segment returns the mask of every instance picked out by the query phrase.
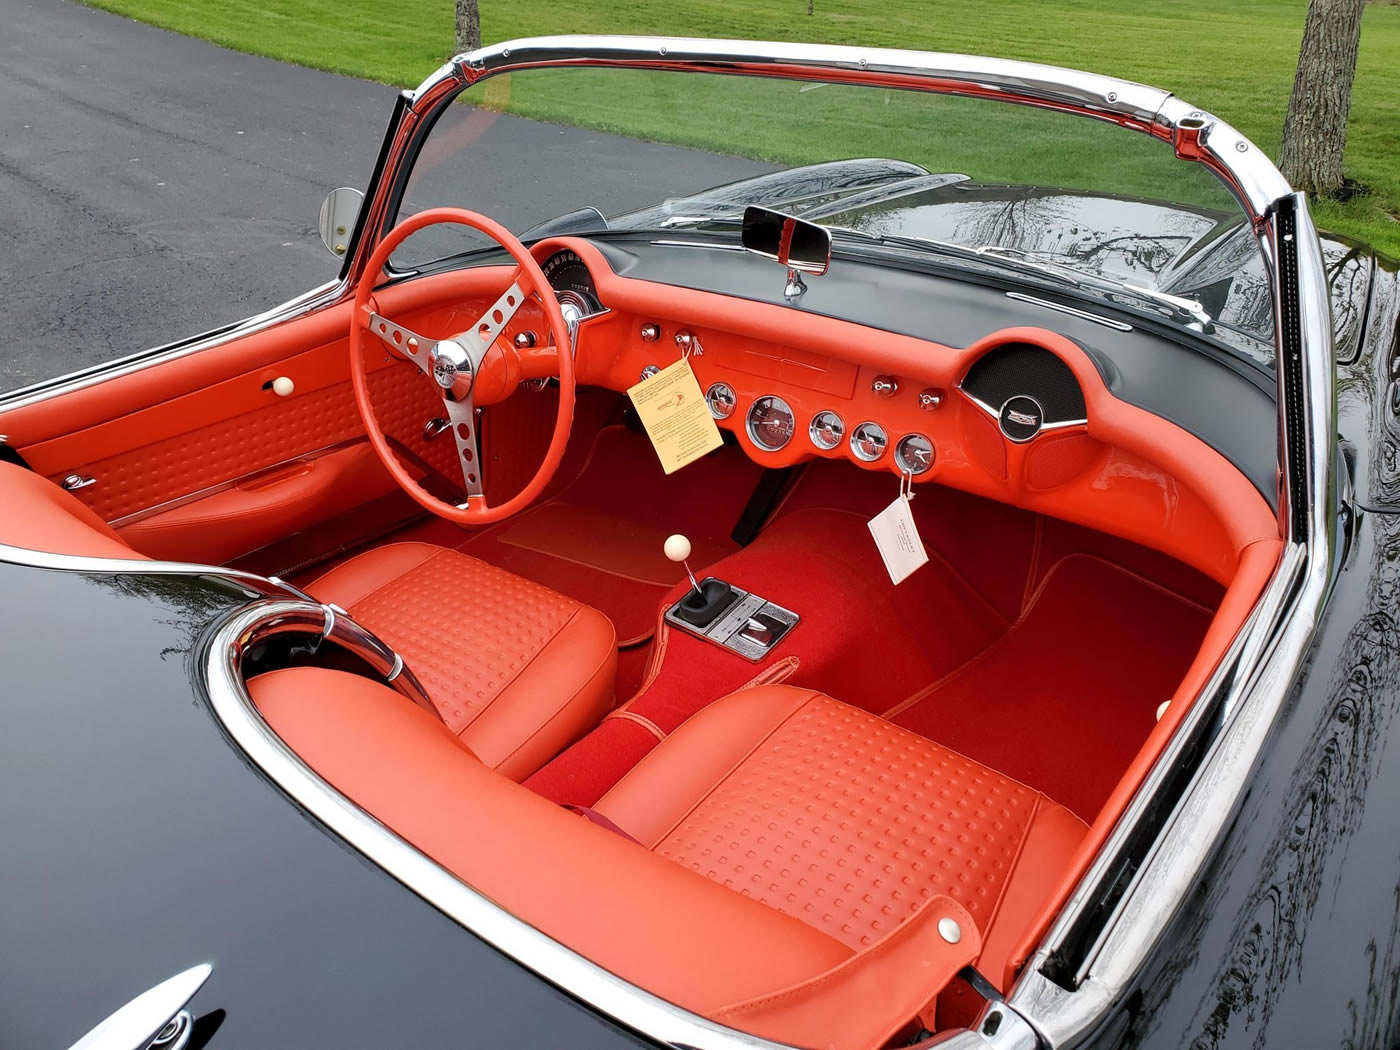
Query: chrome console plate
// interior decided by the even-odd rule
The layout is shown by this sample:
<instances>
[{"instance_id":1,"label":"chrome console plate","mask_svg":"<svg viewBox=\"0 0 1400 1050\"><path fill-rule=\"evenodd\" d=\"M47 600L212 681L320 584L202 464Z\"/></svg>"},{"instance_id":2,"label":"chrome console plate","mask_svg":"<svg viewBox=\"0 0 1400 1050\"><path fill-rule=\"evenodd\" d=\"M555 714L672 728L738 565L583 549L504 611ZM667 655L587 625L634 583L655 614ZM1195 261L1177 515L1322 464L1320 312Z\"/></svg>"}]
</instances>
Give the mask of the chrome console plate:
<instances>
[{"instance_id":1,"label":"chrome console plate","mask_svg":"<svg viewBox=\"0 0 1400 1050\"><path fill-rule=\"evenodd\" d=\"M700 628L685 621L676 615L680 600L673 604L665 613L664 620L674 627L723 647L753 662L758 662L772 652L800 620L799 615L762 597L730 584L736 599L727 610L706 628ZM770 643L764 645L743 634L742 630L747 621L758 614L777 622L779 626ZM702 585L715 577L707 577L701 581Z\"/></svg>"}]
</instances>

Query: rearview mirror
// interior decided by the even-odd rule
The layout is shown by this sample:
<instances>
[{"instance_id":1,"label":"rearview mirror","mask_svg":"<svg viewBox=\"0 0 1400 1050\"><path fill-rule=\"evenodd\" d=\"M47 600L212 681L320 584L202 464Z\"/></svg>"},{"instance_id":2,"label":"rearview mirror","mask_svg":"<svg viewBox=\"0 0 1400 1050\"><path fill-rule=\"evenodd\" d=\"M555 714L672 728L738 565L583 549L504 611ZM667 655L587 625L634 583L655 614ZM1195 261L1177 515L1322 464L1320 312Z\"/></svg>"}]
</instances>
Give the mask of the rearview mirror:
<instances>
[{"instance_id":1,"label":"rearview mirror","mask_svg":"<svg viewBox=\"0 0 1400 1050\"><path fill-rule=\"evenodd\" d=\"M338 257L345 256L363 198L363 192L350 187L340 187L331 191L324 200L320 210L319 227L321 237L328 250Z\"/></svg>"},{"instance_id":2,"label":"rearview mirror","mask_svg":"<svg viewBox=\"0 0 1400 1050\"><path fill-rule=\"evenodd\" d=\"M829 268L831 253L831 232L823 226L759 206L748 206L744 212L741 236L743 247L750 251L775 260L792 270L815 275L825 274Z\"/></svg>"}]
</instances>

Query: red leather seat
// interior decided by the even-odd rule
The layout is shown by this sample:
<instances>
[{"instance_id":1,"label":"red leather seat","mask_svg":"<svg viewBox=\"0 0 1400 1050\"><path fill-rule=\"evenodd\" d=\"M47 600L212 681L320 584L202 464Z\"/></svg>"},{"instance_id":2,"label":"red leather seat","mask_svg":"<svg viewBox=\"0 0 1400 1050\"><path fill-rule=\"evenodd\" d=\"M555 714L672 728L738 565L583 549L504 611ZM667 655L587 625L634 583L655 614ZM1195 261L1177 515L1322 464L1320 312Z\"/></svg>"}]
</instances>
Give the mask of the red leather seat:
<instances>
[{"instance_id":1,"label":"red leather seat","mask_svg":"<svg viewBox=\"0 0 1400 1050\"><path fill-rule=\"evenodd\" d=\"M858 952L877 942L934 896L945 895L965 908L984 936L978 967L998 985L1004 982L1015 946L1061 874L1087 828L1077 817L1041 794L929 740L817 692L784 685L739 691L703 709L648 754L594 808L654 852L813 926Z\"/></svg>"},{"instance_id":2,"label":"red leather seat","mask_svg":"<svg viewBox=\"0 0 1400 1050\"><path fill-rule=\"evenodd\" d=\"M367 551L330 570L306 589L320 601L336 604L395 649L421 681L447 727L486 764L517 781L524 778L600 720L611 705L617 655L614 627L603 614L566 596L457 551L425 543L393 543Z\"/></svg>"},{"instance_id":3,"label":"red leather seat","mask_svg":"<svg viewBox=\"0 0 1400 1050\"><path fill-rule=\"evenodd\" d=\"M576 816L486 769L429 715L379 683L322 669L296 667L250 680L249 691L269 724L321 776L395 832L525 921L629 981L726 1024L794 1045L877 1048L919 1016L928 1019L930 1002L969 961L1000 979L1008 951L1056 881L1085 828L1076 818L1038 793L926 740L815 692L774 685L742 691L708 706L659 745L595 807L625 835Z\"/></svg>"}]
</instances>

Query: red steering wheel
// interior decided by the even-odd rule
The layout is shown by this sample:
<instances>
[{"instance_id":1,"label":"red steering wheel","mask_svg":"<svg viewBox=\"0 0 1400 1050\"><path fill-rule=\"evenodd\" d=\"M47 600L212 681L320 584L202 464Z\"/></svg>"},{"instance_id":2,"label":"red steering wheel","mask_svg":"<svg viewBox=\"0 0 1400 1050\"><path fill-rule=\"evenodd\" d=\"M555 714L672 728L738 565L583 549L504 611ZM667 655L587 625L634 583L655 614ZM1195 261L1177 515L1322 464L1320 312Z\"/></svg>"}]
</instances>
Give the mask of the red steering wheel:
<instances>
[{"instance_id":1,"label":"red steering wheel","mask_svg":"<svg viewBox=\"0 0 1400 1050\"><path fill-rule=\"evenodd\" d=\"M572 422L575 400L574 364L568 330L557 299L530 251L504 227L481 214L457 208L439 208L422 211L396 226L375 249L356 293L350 328L350 373L357 406L372 446L395 481L424 509L463 526L497 522L523 509L539 495L554 474L564 454ZM482 370L504 366L505 350L495 342L527 297L541 305L556 351L559 386L558 410L550 446L536 474L515 497L496 507L488 506L483 492L474 395ZM504 291L477 321L466 330L437 340L419 335L378 314L370 305L374 275L381 273L391 253L411 234L440 222L466 226L496 240L518 264ZM380 429L370 399L364 361L365 335L376 335L391 352L415 364L438 387L456 446L468 500L459 506L431 495L406 471Z\"/></svg>"}]
</instances>

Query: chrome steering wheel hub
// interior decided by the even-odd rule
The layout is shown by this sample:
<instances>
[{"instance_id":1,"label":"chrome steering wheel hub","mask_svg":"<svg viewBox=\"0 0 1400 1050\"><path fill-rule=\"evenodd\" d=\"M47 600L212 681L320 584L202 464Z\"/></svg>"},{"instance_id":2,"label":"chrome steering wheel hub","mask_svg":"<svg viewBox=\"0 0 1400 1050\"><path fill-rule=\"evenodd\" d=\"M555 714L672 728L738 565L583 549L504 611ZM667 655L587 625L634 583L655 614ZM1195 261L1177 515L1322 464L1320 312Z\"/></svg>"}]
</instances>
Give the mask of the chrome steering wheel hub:
<instances>
[{"instance_id":1,"label":"chrome steering wheel hub","mask_svg":"<svg viewBox=\"0 0 1400 1050\"><path fill-rule=\"evenodd\" d=\"M459 343L449 339L438 342L432 352L432 376L439 386L460 396L470 392L473 380L473 370L470 355Z\"/></svg>"}]
</instances>

